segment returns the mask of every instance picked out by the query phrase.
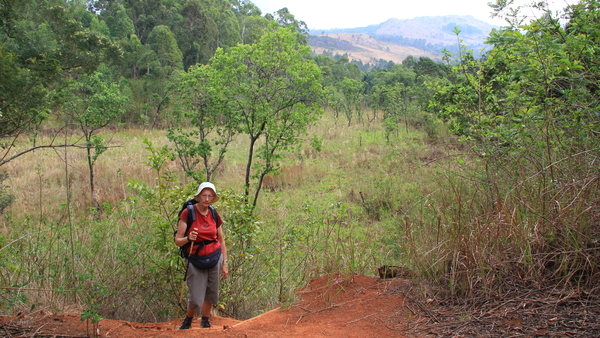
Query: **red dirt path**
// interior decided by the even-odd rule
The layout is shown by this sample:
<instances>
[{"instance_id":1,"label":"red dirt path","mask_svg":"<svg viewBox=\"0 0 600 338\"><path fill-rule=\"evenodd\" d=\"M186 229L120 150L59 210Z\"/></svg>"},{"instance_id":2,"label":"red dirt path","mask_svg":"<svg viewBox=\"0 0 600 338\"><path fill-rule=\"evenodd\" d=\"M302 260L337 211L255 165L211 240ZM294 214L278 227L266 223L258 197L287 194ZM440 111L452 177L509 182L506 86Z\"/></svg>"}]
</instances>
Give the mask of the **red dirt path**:
<instances>
[{"instance_id":1,"label":"red dirt path","mask_svg":"<svg viewBox=\"0 0 600 338\"><path fill-rule=\"evenodd\" d=\"M299 291L299 300L288 309L276 309L254 318L244 321L220 317L212 317L213 328L200 330L198 318L194 321L192 330L177 331L181 318L165 323L140 323L103 319L98 326L100 337L124 337L128 338L151 337L238 337L251 338L300 337L304 338L315 337L405 337L410 326L417 324L407 305L407 301L398 290L409 287L410 281L402 279L382 280L378 278L359 275L352 276L325 276L314 280L305 288ZM93 332L86 330L86 324L75 315L48 315L33 317L24 316L16 317L0 317L0 336L13 337L32 337L33 332L35 337L94 337Z\"/></svg>"}]
</instances>

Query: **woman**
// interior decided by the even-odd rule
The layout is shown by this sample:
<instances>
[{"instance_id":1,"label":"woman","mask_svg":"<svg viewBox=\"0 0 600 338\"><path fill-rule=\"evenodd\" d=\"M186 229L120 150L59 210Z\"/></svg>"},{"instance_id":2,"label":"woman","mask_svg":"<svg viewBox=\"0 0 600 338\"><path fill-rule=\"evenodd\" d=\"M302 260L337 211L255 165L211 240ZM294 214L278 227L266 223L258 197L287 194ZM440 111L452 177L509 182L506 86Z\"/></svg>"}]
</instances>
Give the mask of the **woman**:
<instances>
[{"instance_id":1,"label":"woman","mask_svg":"<svg viewBox=\"0 0 600 338\"><path fill-rule=\"evenodd\" d=\"M187 263L188 267L186 277L189 293L188 305L186 316L179 329L190 329L194 315L201 312L200 328L210 328L210 314L212 305L218 303L219 291L219 276L225 279L228 275L226 247L221 226L223 222L220 216L214 217L209 207L219 199L214 184L204 181L199 187L197 193L194 198L198 203L194 205L195 218L188 231L187 220L188 209L183 210L178 221L177 233L175 237L175 244L180 247L190 243L189 248L186 248L186 252L191 254ZM211 254L216 254L219 249L221 254L216 265L212 268L204 269L199 268L194 265L196 256L207 256Z\"/></svg>"}]
</instances>

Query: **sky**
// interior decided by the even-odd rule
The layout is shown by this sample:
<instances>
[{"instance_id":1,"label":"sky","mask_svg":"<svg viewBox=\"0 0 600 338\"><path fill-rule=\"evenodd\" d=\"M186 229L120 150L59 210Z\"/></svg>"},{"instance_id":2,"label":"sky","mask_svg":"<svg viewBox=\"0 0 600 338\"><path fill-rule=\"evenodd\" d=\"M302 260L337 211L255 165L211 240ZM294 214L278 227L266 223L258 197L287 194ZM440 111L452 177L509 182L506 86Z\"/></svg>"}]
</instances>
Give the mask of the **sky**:
<instances>
[{"instance_id":1,"label":"sky","mask_svg":"<svg viewBox=\"0 0 600 338\"><path fill-rule=\"evenodd\" d=\"M490 0L368 0L364 1L334 0L250 0L260 8L263 14L272 13L286 6L290 12L298 20L304 21L310 30L361 27L378 24L392 18L401 19L411 19L424 16L471 15L477 19L499 26L504 24L503 20L490 18L491 9L487 4ZM549 0L552 9L562 9L567 2L573 3L578 0ZM526 3L532 0L516 0L516 3Z\"/></svg>"}]
</instances>

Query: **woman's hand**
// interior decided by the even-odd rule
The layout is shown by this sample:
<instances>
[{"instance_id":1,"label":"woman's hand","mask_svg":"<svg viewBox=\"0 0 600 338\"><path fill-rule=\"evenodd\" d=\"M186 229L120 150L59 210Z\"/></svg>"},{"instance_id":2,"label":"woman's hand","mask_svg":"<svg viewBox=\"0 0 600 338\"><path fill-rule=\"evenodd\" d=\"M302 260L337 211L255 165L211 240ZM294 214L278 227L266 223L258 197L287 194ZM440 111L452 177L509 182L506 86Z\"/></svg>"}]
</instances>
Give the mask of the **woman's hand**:
<instances>
[{"instance_id":1,"label":"woman's hand","mask_svg":"<svg viewBox=\"0 0 600 338\"><path fill-rule=\"evenodd\" d=\"M195 242L197 240L198 232L196 230L192 230L188 235L188 237L187 235L189 241Z\"/></svg>"},{"instance_id":2,"label":"woman's hand","mask_svg":"<svg viewBox=\"0 0 600 338\"><path fill-rule=\"evenodd\" d=\"M226 279L227 278L229 273L228 271L227 262L223 262L222 267L222 279Z\"/></svg>"}]
</instances>

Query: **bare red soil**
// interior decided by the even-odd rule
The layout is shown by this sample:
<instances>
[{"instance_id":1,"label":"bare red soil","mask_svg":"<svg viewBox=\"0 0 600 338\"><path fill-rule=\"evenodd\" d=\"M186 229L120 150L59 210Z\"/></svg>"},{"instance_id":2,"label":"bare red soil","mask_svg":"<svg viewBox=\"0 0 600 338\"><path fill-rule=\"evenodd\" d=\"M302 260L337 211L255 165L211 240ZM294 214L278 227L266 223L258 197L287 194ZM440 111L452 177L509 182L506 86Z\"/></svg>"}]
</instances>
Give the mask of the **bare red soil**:
<instances>
[{"instance_id":1,"label":"bare red soil","mask_svg":"<svg viewBox=\"0 0 600 338\"><path fill-rule=\"evenodd\" d=\"M506 291L504 297L483 296L471 298L468 302L454 303L448 298L442 298L424 284L418 284L408 279L395 278L383 280L379 278L360 275L347 276L325 276L315 279L306 287L298 292L299 300L287 309L276 309L245 321L221 317L213 317L211 329L201 329L197 317L191 330L177 330L182 318L163 323L141 323L104 319L99 322L97 329L88 326L76 315L54 314L39 314L35 316L0 317L0 337L44 337L65 338L88 337L124 337L129 338L152 337L191 337L264 338L287 337L296 338L329 337L333 338L350 337L549 337L600 338L600 298L595 288L592 292L575 291L566 292L550 288L523 288L516 286Z\"/></svg>"},{"instance_id":2,"label":"bare red soil","mask_svg":"<svg viewBox=\"0 0 600 338\"><path fill-rule=\"evenodd\" d=\"M181 319L163 323L137 323L104 319L100 321L96 332L76 315L47 315L32 317L25 316L13 317L0 317L0 337L125 337L129 338L150 337L266 337L403 337L410 326L416 324L415 318L406 305L407 299L396 290L409 285L410 281L402 279L382 279L360 275L353 276L326 276L314 280L305 288L299 291L299 300L288 309L276 309L249 320L241 321L230 318L212 317L212 327L208 329L199 329L199 319L195 318L192 329L177 331Z\"/></svg>"}]
</instances>

